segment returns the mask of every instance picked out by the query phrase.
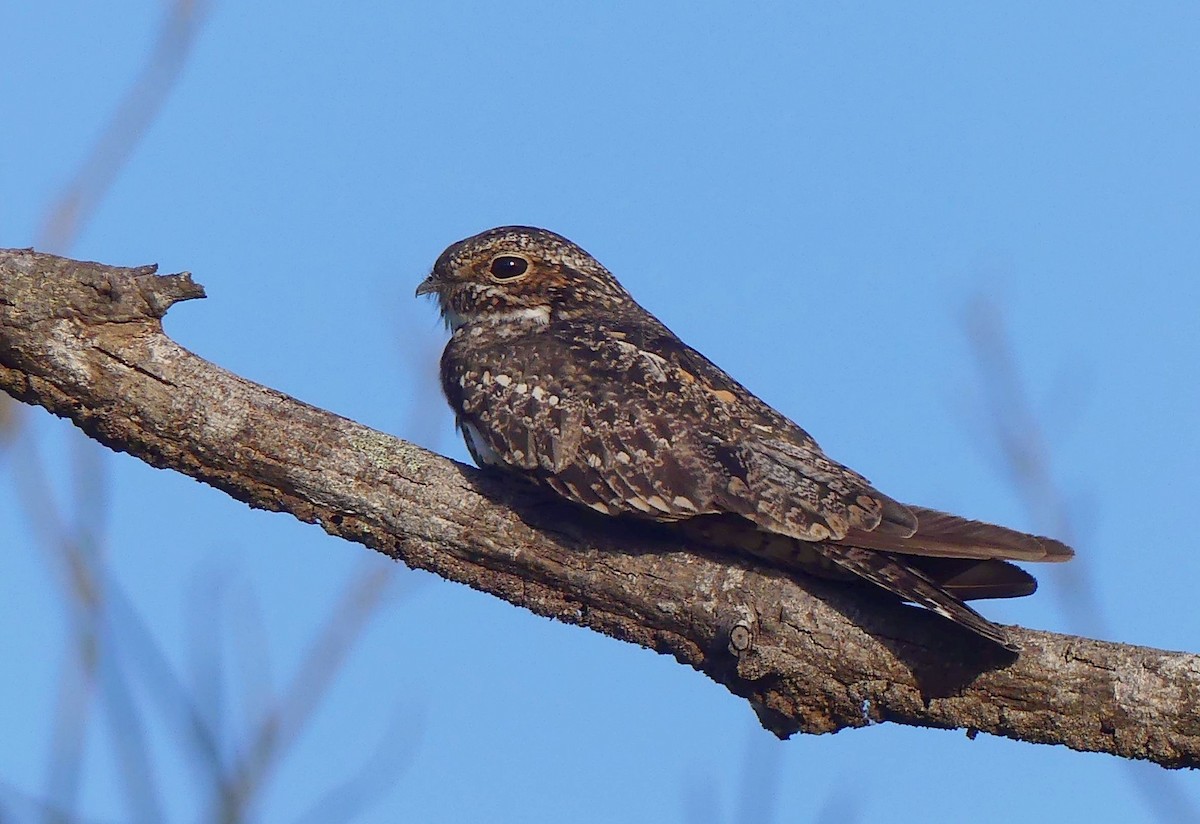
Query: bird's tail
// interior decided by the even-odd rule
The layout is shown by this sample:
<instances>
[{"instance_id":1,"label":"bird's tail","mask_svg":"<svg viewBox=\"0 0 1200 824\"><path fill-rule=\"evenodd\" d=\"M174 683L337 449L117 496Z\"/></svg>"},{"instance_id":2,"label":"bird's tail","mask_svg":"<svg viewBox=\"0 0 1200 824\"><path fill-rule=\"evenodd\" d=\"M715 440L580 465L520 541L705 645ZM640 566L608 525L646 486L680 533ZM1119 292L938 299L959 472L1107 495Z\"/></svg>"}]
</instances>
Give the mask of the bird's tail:
<instances>
[{"instance_id":1,"label":"bird's tail","mask_svg":"<svg viewBox=\"0 0 1200 824\"><path fill-rule=\"evenodd\" d=\"M822 543L813 545L813 549L838 566L891 592L906 600L930 610L1015 653L1019 648L1001 627L991 622L953 595L929 574L909 563L909 559L889 553L849 546Z\"/></svg>"},{"instance_id":2,"label":"bird's tail","mask_svg":"<svg viewBox=\"0 0 1200 824\"><path fill-rule=\"evenodd\" d=\"M1062 542L979 521L972 520L931 509L905 505L917 517L917 529L907 536L888 532L851 529L840 542L863 548L903 554L936 557L980 559L998 559L1047 562L1063 562L1073 557L1074 551Z\"/></svg>"}]
</instances>

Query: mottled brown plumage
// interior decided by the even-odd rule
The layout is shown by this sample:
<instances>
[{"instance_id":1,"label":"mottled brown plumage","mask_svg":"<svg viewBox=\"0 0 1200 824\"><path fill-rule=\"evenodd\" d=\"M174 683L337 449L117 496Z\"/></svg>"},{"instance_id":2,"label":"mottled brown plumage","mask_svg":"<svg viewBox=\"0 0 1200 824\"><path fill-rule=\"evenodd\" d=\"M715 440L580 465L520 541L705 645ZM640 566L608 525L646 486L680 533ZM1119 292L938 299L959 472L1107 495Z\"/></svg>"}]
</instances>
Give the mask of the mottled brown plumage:
<instances>
[{"instance_id":1,"label":"mottled brown plumage","mask_svg":"<svg viewBox=\"0 0 1200 824\"><path fill-rule=\"evenodd\" d=\"M476 463L522 474L570 500L612 516L629 515L668 522L786 569L836 576L859 576L1011 648L1005 632L962 603L961 599L1026 595L1036 588L1032 577L1004 560L1062 561L1074 553L1060 542L897 502L872 487L864 477L828 458L805 431L752 394L640 307L605 268L575 244L549 231L527 227L499 227L453 244L440 257L416 294L435 294L452 335L440 364L443 388Z\"/></svg>"}]
</instances>

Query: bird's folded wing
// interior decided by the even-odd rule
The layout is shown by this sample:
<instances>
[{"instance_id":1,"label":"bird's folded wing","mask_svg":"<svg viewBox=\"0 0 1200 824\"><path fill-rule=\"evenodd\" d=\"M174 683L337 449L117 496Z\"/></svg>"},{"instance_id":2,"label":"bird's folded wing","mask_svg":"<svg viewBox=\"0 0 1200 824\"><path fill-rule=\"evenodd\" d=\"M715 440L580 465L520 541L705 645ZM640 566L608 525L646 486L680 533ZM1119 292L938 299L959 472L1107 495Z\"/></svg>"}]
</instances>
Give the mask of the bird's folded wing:
<instances>
[{"instance_id":1,"label":"bird's folded wing","mask_svg":"<svg viewBox=\"0 0 1200 824\"><path fill-rule=\"evenodd\" d=\"M717 451L731 478L744 480L745 490L733 483L731 493L740 493L753 507L744 515L764 529L805 540L826 540L839 541L852 531L866 534L877 533L895 542L913 534L917 527L917 519L908 508L874 489L865 478L829 458L817 446L780 438L762 438L722 446Z\"/></svg>"}]
</instances>

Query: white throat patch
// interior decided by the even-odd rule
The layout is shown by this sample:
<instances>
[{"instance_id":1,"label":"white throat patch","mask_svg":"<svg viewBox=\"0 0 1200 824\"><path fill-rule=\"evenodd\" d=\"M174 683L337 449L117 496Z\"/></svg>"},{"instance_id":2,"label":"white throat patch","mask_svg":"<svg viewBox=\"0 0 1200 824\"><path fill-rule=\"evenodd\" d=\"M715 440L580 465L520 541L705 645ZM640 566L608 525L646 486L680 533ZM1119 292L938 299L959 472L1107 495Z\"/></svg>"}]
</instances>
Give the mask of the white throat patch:
<instances>
[{"instance_id":1,"label":"white throat patch","mask_svg":"<svg viewBox=\"0 0 1200 824\"><path fill-rule=\"evenodd\" d=\"M443 309L443 315L451 331L455 331L467 323L483 320L494 325L526 321L531 321L538 325L545 325L549 324L551 316L550 306L525 307L504 311L490 312L482 316L465 316L459 314L446 305Z\"/></svg>"}]
</instances>

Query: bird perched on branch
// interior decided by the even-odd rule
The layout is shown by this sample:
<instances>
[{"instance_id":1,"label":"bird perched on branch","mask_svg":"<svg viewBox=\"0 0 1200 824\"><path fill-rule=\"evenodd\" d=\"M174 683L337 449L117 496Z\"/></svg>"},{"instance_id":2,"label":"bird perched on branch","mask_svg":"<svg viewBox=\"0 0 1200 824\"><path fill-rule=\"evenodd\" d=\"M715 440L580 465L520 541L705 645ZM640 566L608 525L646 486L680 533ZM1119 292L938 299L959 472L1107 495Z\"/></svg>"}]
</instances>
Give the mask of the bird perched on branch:
<instances>
[{"instance_id":1,"label":"bird perched on branch","mask_svg":"<svg viewBox=\"0 0 1200 824\"><path fill-rule=\"evenodd\" d=\"M861 577L1009 649L1015 648L1004 631L962 602L967 599L1029 595L1037 587L1033 577L1006 561L1064 561L1074 552L1057 541L898 502L875 489L863 476L827 457L809 434L743 387L642 308L605 267L573 242L542 228L498 227L455 243L442 253L416 295L435 295L452 336L440 361L443 389L475 462L528 477L568 500L605 514L674 522L710 536L730 536L733 548L759 557L780 568L835 577Z\"/></svg>"}]
</instances>

